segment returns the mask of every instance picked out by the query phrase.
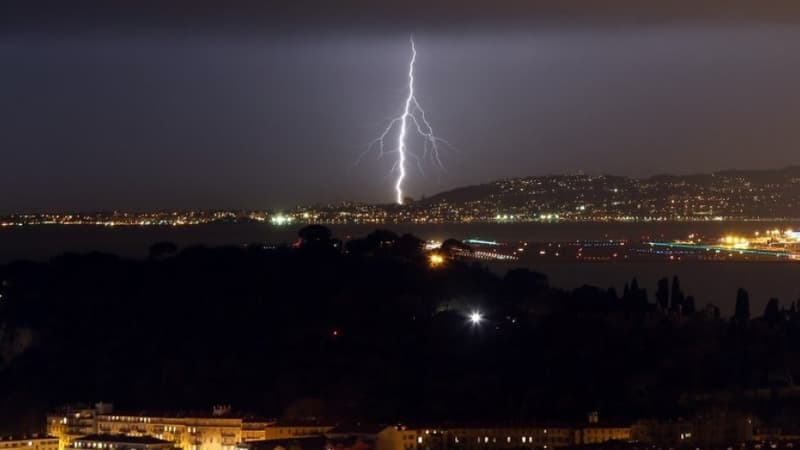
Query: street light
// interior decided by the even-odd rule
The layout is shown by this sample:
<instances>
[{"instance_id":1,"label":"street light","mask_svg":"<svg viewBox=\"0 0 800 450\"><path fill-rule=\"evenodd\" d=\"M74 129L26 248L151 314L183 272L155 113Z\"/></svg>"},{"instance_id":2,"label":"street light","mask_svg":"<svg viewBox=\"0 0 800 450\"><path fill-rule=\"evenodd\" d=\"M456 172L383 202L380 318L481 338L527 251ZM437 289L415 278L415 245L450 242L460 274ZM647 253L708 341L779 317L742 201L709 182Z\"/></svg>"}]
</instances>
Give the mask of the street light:
<instances>
[{"instance_id":1,"label":"street light","mask_svg":"<svg viewBox=\"0 0 800 450\"><path fill-rule=\"evenodd\" d=\"M479 325L484 319L482 313L476 310L476 311L471 312L469 316L469 320L472 325Z\"/></svg>"},{"instance_id":2,"label":"street light","mask_svg":"<svg viewBox=\"0 0 800 450\"><path fill-rule=\"evenodd\" d=\"M443 265L444 261L444 257L440 254L436 253L431 253L428 258L430 267L435 268L440 266Z\"/></svg>"}]
</instances>

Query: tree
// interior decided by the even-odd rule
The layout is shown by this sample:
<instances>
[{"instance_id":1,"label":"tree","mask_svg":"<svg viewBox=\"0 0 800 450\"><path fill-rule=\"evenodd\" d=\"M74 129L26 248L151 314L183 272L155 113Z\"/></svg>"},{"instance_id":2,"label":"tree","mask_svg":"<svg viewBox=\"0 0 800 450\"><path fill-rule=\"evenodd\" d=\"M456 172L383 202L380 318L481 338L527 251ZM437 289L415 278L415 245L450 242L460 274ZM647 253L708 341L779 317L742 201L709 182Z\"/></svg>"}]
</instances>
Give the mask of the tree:
<instances>
[{"instance_id":1,"label":"tree","mask_svg":"<svg viewBox=\"0 0 800 450\"><path fill-rule=\"evenodd\" d=\"M647 293L645 289L639 288L638 280L634 277L630 284L626 283L624 286L623 291L622 300L626 308L630 308L632 310L643 310L647 308Z\"/></svg>"},{"instance_id":2,"label":"tree","mask_svg":"<svg viewBox=\"0 0 800 450\"><path fill-rule=\"evenodd\" d=\"M672 285L670 303L670 309L671 311L680 313L683 307L684 299L684 294L681 290L679 280L677 276L673 277Z\"/></svg>"},{"instance_id":3,"label":"tree","mask_svg":"<svg viewBox=\"0 0 800 450\"><path fill-rule=\"evenodd\" d=\"M385 255L392 253L392 249L400 238L397 234L389 230L381 229L377 229L363 238L350 240L347 244L347 249L351 254L358 255L376 255L380 254ZM409 245L413 240L407 237L404 246Z\"/></svg>"},{"instance_id":4,"label":"tree","mask_svg":"<svg viewBox=\"0 0 800 450\"><path fill-rule=\"evenodd\" d=\"M686 297L685 302L684 300L683 314L687 316L691 316L695 314L696 310L695 298L691 295Z\"/></svg>"},{"instance_id":5,"label":"tree","mask_svg":"<svg viewBox=\"0 0 800 450\"><path fill-rule=\"evenodd\" d=\"M377 229L371 233L367 235L366 239L372 243L376 247L381 247L394 245L394 243L400 238L396 233L389 230L383 229Z\"/></svg>"},{"instance_id":6,"label":"tree","mask_svg":"<svg viewBox=\"0 0 800 450\"><path fill-rule=\"evenodd\" d=\"M720 309L719 307L711 303L707 303L705 307L706 314L710 317L717 318L717 319L721 317Z\"/></svg>"},{"instance_id":7,"label":"tree","mask_svg":"<svg viewBox=\"0 0 800 450\"><path fill-rule=\"evenodd\" d=\"M737 295L735 307L734 319L740 322L744 322L749 320L750 316L749 293L745 290L740 287L737 291Z\"/></svg>"},{"instance_id":8,"label":"tree","mask_svg":"<svg viewBox=\"0 0 800 450\"><path fill-rule=\"evenodd\" d=\"M323 244L327 245L330 241L332 237L332 233L330 229L322 225L316 224L312 224L301 228L298 232L298 237L302 240L304 245L309 244Z\"/></svg>"},{"instance_id":9,"label":"tree","mask_svg":"<svg viewBox=\"0 0 800 450\"><path fill-rule=\"evenodd\" d=\"M648 301L647 297L647 293L646 289L639 287L638 279L635 276L631 281L629 294L633 303L639 305L646 305Z\"/></svg>"},{"instance_id":10,"label":"tree","mask_svg":"<svg viewBox=\"0 0 800 450\"><path fill-rule=\"evenodd\" d=\"M548 288L548 279L546 275L524 268L510 269L505 275L503 281L504 292L507 297L522 298L528 297L539 293Z\"/></svg>"},{"instance_id":11,"label":"tree","mask_svg":"<svg viewBox=\"0 0 800 450\"><path fill-rule=\"evenodd\" d=\"M635 292L639 290L638 278L634 277L631 282L630 289L633 292Z\"/></svg>"},{"instance_id":12,"label":"tree","mask_svg":"<svg viewBox=\"0 0 800 450\"><path fill-rule=\"evenodd\" d=\"M765 321L771 325L777 325L781 320L781 313L779 305L779 300L776 298L770 298L766 306L763 317Z\"/></svg>"},{"instance_id":13,"label":"tree","mask_svg":"<svg viewBox=\"0 0 800 450\"><path fill-rule=\"evenodd\" d=\"M656 294L655 293L657 303L662 309L666 310L668 306L669 293L668 278L666 277L659 280L658 282Z\"/></svg>"},{"instance_id":14,"label":"tree","mask_svg":"<svg viewBox=\"0 0 800 450\"><path fill-rule=\"evenodd\" d=\"M152 259L158 259L167 256L176 254L178 250L178 247L174 242L162 241L153 244L149 248L149 257Z\"/></svg>"},{"instance_id":15,"label":"tree","mask_svg":"<svg viewBox=\"0 0 800 450\"><path fill-rule=\"evenodd\" d=\"M425 242L414 235L406 233L401 236L396 242L394 254L401 257L408 258L415 258L421 256Z\"/></svg>"}]
</instances>

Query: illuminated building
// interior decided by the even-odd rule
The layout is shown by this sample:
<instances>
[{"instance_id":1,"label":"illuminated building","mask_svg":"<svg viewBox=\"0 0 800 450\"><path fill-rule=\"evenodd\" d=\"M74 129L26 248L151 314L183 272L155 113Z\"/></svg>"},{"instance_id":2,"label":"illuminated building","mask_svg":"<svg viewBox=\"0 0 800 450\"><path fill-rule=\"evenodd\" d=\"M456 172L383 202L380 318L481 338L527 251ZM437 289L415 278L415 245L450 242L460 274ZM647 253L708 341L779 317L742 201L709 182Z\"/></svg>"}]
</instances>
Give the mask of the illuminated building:
<instances>
[{"instance_id":1,"label":"illuminated building","mask_svg":"<svg viewBox=\"0 0 800 450\"><path fill-rule=\"evenodd\" d=\"M264 440L273 440L295 438L299 437L320 436L333 428L333 425L323 424L313 421L296 421L280 420L268 425L265 429Z\"/></svg>"},{"instance_id":2,"label":"illuminated building","mask_svg":"<svg viewBox=\"0 0 800 450\"><path fill-rule=\"evenodd\" d=\"M322 450L326 441L324 437L320 436L314 437L302 437L274 440L264 440L245 442L236 445L236 450Z\"/></svg>"},{"instance_id":3,"label":"illuminated building","mask_svg":"<svg viewBox=\"0 0 800 450\"><path fill-rule=\"evenodd\" d=\"M248 440L264 439L268 437L267 429L275 422L252 420L231 416L229 407L217 407L209 414L181 415L159 414L138 414L114 412L111 405L100 403L93 408L81 407L68 407L47 416L47 433L59 439L59 450L64 450L81 437L98 433L120 435L132 437L143 437L147 436L169 442L172 446L185 450L232 450L237 443Z\"/></svg>"},{"instance_id":4,"label":"illuminated building","mask_svg":"<svg viewBox=\"0 0 800 450\"><path fill-rule=\"evenodd\" d=\"M730 443L742 443L752 440L753 436L753 418L749 414L721 409L712 409L693 418L692 423L692 435L693 443L700 445L722 445Z\"/></svg>"},{"instance_id":5,"label":"illuminated building","mask_svg":"<svg viewBox=\"0 0 800 450\"><path fill-rule=\"evenodd\" d=\"M111 406L107 404L99 403L92 407L85 405L68 406L61 408L57 411L46 416L46 431L48 435L58 438L59 442L58 450L63 450L74 440L83 436L97 433L95 417L98 412L110 411Z\"/></svg>"},{"instance_id":6,"label":"illuminated building","mask_svg":"<svg viewBox=\"0 0 800 450\"><path fill-rule=\"evenodd\" d=\"M709 447L744 443L752 440L754 436L753 418L747 414L717 409L713 409L704 413L699 414L688 420L667 421L649 420L640 420L631 426L631 439L639 442L670 446L687 445Z\"/></svg>"},{"instance_id":7,"label":"illuminated building","mask_svg":"<svg viewBox=\"0 0 800 450\"><path fill-rule=\"evenodd\" d=\"M264 420L260 419L249 419L247 418L243 420L242 427L242 441L246 442L253 441L266 440L266 429L275 423L275 421Z\"/></svg>"},{"instance_id":8,"label":"illuminated building","mask_svg":"<svg viewBox=\"0 0 800 450\"><path fill-rule=\"evenodd\" d=\"M397 425L389 426L382 429L376 434L376 450L413 450L423 443L423 431L412 429L404 425L399 424Z\"/></svg>"},{"instance_id":9,"label":"illuminated building","mask_svg":"<svg viewBox=\"0 0 800 450\"><path fill-rule=\"evenodd\" d=\"M67 450L174 450L173 444L167 441L148 436L133 436L100 434L95 434L82 437L73 441Z\"/></svg>"},{"instance_id":10,"label":"illuminated building","mask_svg":"<svg viewBox=\"0 0 800 450\"><path fill-rule=\"evenodd\" d=\"M631 438L631 427L622 425L618 426L593 424L576 430L575 440L577 444L596 444L611 441L621 441L628 442Z\"/></svg>"},{"instance_id":11,"label":"illuminated building","mask_svg":"<svg viewBox=\"0 0 800 450\"><path fill-rule=\"evenodd\" d=\"M575 426L560 424L530 424L496 425L476 424L465 425L451 424L446 426L438 425L409 427L404 425L362 425L347 427L338 427L325 434L331 444L326 446L326 450L491 450L505 450L525 448L540 449L564 447L579 444L592 444L613 441L630 441L631 427L626 425L602 425L597 422L585 425Z\"/></svg>"},{"instance_id":12,"label":"illuminated building","mask_svg":"<svg viewBox=\"0 0 800 450\"><path fill-rule=\"evenodd\" d=\"M626 442L631 439L631 426L628 424L601 424L599 418L599 414L596 410L588 414L588 424L575 430L575 443L580 445L589 444L598 444L611 441L617 441Z\"/></svg>"},{"instance_id":13,"label":"illuminated building","mask_svg":"<svg viewBox=\"0 0 800 450\"><path fill-rule=\"evenodd\" d=\"M47 436L32 435L28 436L0 436L0 450L58 450L59 446L59 442L58 438Z\"/></svg>"},{"instance_id":14,"label":"illuminated building","mask_svg":"<svg viewBox=\"0 0 800 450\"><path fill-rule=\"evenodd\" d=\"M689 443L693 442L692 425L688 422L683 420L671 421L664 421L650 419L638 421L631 426L631 440L638 442L661 445L668 445L672 446Z\"/></svg>"},{"instance_id":15,"label":"illuminated building","mask_svg":"<svg viewBox=\"0 0 800 450\"><path fill-rule=\"evenodd\" d=\"M242 441L243 419L234 417L193 415L189 416L145 415L115 414L97 415L97 426L98 432L109 434L120 434L130 436L149 436L167 441L184 450L233 450L235 444Z\"/></svg>"},{"instance_id":16,"label":"illuminated building","mask_svg":"<svg viewBox=\"0 0 800 450\"><path fill-rule=\"evenodd\" d=\"M411 450L419 448L423 448L424 438L422 431L409 428L403 425L381 425L360 424L351 426L339 426L330 430L325 434L326 440L325 450Z\"/></svg>"},{"instance_id":17,"label":"illuminated building","mask_svg":"<svg viewBox=\"0 0 800 450\"><path fill-rule=\"evenodd\" d=\"M508 449L524 447L537 448L560 447L571 445L575 443L575 430L569 426L540 424L522 425L494 426L464 426L448 428L445 435L448 445L467 450L492 449Z\"/></svg>"}]
</instances>

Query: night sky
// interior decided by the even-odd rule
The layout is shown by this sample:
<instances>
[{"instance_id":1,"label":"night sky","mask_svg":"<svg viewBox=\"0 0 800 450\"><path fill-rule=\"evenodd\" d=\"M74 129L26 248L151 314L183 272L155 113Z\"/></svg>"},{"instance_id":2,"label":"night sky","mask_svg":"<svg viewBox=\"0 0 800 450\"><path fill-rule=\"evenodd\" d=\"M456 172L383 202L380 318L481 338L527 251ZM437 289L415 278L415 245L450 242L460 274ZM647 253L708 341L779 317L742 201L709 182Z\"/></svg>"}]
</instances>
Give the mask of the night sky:
<instances>
[{"instance_id":1,"label":"night sky","mask_svg":"<svg viewBox=\"0 0 800 450\"><path fill-rule=\"evenodd\" d=\"M406 187L413 197L504 177L578 171L643 176L667 172L686 173L735 168L774 168L800 163L800 1L693 1L674 6L637 1L532 2L420 1L368 1L272 2L10 2L0 7L0 213L19 211L184 208L267 208L314 202L346 200L392 202L391 159L356 158L403 107L411 32L417 44L417 95L437 133L457 148L442 155L448 171L411 171Z\"/></svg>"}]
</instances>

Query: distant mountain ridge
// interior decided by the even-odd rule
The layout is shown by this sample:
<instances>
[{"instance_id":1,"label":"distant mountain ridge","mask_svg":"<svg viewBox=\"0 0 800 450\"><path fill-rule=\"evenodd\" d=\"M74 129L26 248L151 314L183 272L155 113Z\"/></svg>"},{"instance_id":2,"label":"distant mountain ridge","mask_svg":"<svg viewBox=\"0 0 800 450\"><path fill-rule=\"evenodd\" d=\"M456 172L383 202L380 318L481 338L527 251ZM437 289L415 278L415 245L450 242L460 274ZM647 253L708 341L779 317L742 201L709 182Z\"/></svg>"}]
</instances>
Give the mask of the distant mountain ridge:
<instances>
[{"instance_id":1,"label":"distant mountain ridge","mask_svg":"<svg viewBox=\"0 0 800 450\"><path fill-rule=\"evenodd\" d=\"M541 213L560 213L572 216L582 216L681 217L702 215L749 218L779 218L800 217L800 166L789 166L784 168L763 170L741 169L682 175L660 174L644 178L638 178L612 175L566 174L509 178L476 185L465 186L439 193L414 203L415 208L442 208L447 205L473 211L485 216L493 210L531 217Z\"/></svg>"},{"instance_id":2,"label":"distant mountain ridge","mask_svg":"<svg viewBox=\"0 0 800 450\"><path fill-rule=\"evenodd\" d=\"M459 200L464 201L489 192L497 183L546 178L573 177L599 177L613 179L622 179L655 182L662 182L679 180L696 183L713 180L714 177L739 177L764 181L768 176L770 180L783 177L800 177L800 165L793 165L778 169L728 169L708 173L678 174L657 174L642 178L608 174L596 175L590 175L581 173L575 174L551 174L501 179L485 183L464 186L440 192L420 200L418 203L434 202L443 198L453 201Z\"/></svg>"}]
</instances>

